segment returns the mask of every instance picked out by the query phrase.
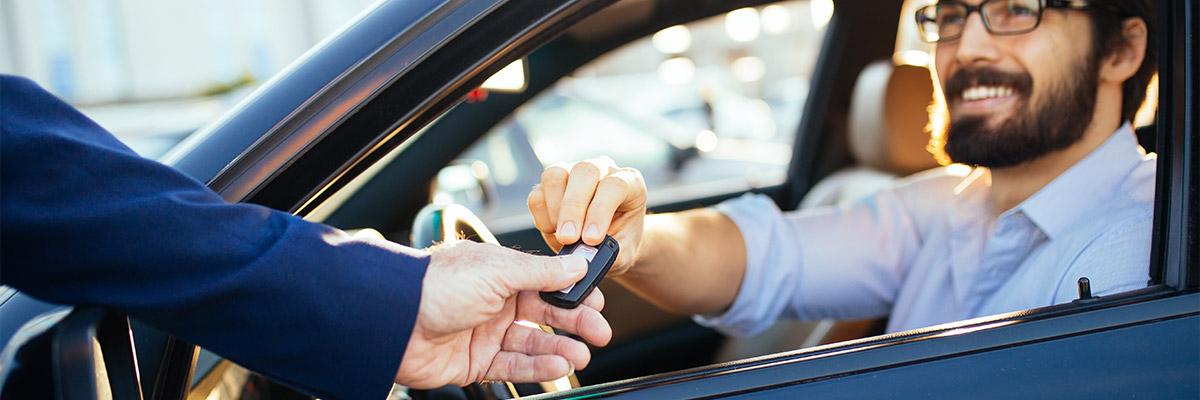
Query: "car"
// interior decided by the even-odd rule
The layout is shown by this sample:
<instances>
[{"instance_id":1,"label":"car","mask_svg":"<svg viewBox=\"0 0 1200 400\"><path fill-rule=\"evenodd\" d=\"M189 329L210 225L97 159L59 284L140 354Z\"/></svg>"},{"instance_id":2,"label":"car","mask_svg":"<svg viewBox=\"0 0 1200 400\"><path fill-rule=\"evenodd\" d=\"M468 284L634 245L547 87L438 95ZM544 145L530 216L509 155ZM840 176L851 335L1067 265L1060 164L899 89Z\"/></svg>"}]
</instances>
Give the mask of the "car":
<instances>
[{"instance_id":1,"label":"car","mask_svg":"<svg viewBox=\"0 0 1200 400\"><path fill-rule=\"evenodd\" d=\"M796 126L779 128L777 143L787 147L788 162L783 175L703 185L703 190L673 191L651 200L652 211L663 212L713 204L749 192L767 194L785 210L796 209L823 178L856 163L848 141L856 82L872 63L897 56L897 34L909 10L904 3L857 0L782 2L765 1L623 0L446 1L394 0L382 1L259 89L232 111L172 149L162 161L205 183L228 201L256 203L347 229L373 228L404 244L432 223L420 217L437 195L433 182L485 134L560 81L587 76L589 64L674 26L756 15L760 32L766 32L768 10L801 8L790 20L805 20L812 46L793 94L766 99L797 74L780 77L771 88L737 80L732 87L758 96ZM1104 397L1197 398L1200 391L1200 265L1197 261L1197 140L1198 8L1191 0L1158 0L1159 22L1159 86L1156 115L1141 138L1159 154L1150 281L1145 289L1096 298L1083 291L1075 302L900 332L777 352L777 348L716 364L728 339L685 318L658 311L620 287L602 283L615 340L607 348L595 349L592 365L576 374L579 387L541 397L711 398L742 397ZM3 392L56 386L61 398L94 398L96 386L106 386L120 398L239 398L248 386L267 398L293 398L298 394L190 344L103 309L53 306L6 287L0 295L0 330L7 354L36 369L6 370ZM491 92L484 101L463 102L490 77L520 59L525 62L525 88L511 93ZM513 223L493 232L500 243L533 252L550 253L532 224ZM685 99L634 107L657 116L696 116ZM685 51L635 52L619 60L650 59L654 65L681 65ZM476 389L450 393L484 399L497 394ZM96 380L95 360L102 360L108 384ZM54 346L80 358L50 358ZM745 48L729 53L735 61L749 56ZM639 99L616 98L618 104L646 104ZM604 137L574 143L585 150ZM412 398L434 397L443 393L411 392ZM729 139L755 138L752 130ZM717 42L695 40L693 47Z\"/></svg>"}]
</instances>

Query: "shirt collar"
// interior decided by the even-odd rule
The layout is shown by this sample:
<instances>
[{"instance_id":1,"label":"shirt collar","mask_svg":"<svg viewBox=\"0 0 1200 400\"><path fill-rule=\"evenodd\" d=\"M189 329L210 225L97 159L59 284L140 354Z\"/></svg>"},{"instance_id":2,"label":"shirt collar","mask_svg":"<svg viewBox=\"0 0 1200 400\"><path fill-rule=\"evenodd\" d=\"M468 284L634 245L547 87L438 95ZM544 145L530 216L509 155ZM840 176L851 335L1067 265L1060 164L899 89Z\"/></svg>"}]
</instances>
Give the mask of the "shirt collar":
<instances>
[{"instance_id":1,"label":"shirt collar","mask_svg":"<svg viewBox=\"0 0 1200 400\"><path fill-rule=\"evenodd\" d=\"M1052 240L1060 236L1087 212L1096 208L1109 199L1125 178L1142 160L1146 154L1138 144L1130 124L1126 122L1099 147L1060 175L1036 193L1009 212L1021 211Z\"/></svg>"}]
</instances>

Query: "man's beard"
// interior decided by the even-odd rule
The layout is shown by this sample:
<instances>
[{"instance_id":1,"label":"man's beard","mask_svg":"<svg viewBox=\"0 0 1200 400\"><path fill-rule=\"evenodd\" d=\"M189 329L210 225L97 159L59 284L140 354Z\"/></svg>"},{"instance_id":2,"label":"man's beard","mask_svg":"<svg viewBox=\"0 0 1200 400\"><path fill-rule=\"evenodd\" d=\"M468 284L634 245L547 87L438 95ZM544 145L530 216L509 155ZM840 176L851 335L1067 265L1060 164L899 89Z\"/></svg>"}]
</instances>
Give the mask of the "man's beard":
<instances>
[{"instance_id":1,"label":"man's beard","mask_svg":"<svg viewBox=\"0 0 1200 400\"><path fill-rule=\"evenodd\" d=\"M1098 78L1098 63L1090 56L1084 58L1081 73L1066 78L1050 89L1039 105L1031 103L1032 79L1028 74L1005 73L988 68L972 70L960 70L948 80L945 86L948 103L961 100L962 90L974 84L989 86L1007 86L1013 88L1013 93L1019 96L1018 105L1007 119L996 123L989 123L990 116L968 116L950 119L945 128L945 152L953 162L992 168L1002 168L1020 164L1066 148L1080 140L1093 117L1097 94Z\"/></svg>"}]
</instances>

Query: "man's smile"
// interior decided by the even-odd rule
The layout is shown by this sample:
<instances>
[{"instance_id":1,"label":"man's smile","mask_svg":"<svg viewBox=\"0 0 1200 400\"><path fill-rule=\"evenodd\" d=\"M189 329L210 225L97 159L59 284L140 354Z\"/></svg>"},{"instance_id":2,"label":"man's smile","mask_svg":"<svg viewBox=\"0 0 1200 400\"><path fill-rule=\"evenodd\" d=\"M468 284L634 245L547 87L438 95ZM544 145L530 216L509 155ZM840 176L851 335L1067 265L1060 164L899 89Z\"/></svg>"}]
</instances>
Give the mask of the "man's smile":
<instances>
[{"instance_id":1,"label":"man's smile","mask_svg":"<svg viewBox=\"0 0 1200 400\"><path fill-rule=\"evenodd\" d=\"M990 98L1004 97L1011 96L1013 92L1013 88L1006 86L974 86L962 91L961 98L966 101L972 101Z\"/></svg>"},{"instance_id":2,"label":"man's smile","mask_svg":"<svg viewBox=\"0 0 1200 400\"><path fill-rule=\"evenodd\" d=\"M1032 78L1025 72L1008 72L993 68L986 67L960 70L952 74L945 84L945 91L951 119L956 120L966 117L974 117L993 116L993 121L999 121L1015 114L1024 102L1025 98L1032 90Z\"/></svg>"},{"instance_id":3,"label":"man's smile","mask_svg":"<svg viewBox=\"0 0 1200 400\"><path fill-rule=\"evenodd\" d=\"M1006 114L1005 110L1009 110L1016 105L1019 98L1019 91L1010 86L1004 85L972 85L962 90L958 95L958 101L953 102L952 114L965 115Z\"/></svg>"}]
</instances>

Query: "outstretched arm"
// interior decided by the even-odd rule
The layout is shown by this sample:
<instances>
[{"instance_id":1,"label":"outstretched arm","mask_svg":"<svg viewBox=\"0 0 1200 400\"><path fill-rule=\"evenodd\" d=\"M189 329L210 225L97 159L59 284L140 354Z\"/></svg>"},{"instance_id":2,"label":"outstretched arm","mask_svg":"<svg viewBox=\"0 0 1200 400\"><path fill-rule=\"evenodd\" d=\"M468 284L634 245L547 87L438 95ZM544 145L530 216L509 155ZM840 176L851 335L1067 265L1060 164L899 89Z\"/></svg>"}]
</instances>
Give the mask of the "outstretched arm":
<instances>
[{"instance_id":1,"label":"outstretched arm","mask_svg":"<svg viewBox=\"0 0 1200 400\"><path fill-rule=\"evenodd\" d=\"M560 288L581 277L584 261L533 256L494 246L460 243L425 252L367 236L356 236L282 212L248 204L229 204L198 181L162 164L138 156L102 128L28 80L0 75L0 187L4 195L0 204L0 282L42 299L63 304L96 304L111 307L286 384L326 398L380 398L398 381L420 387L488 379L526 381L556 378L587 364L590 358L583 343L542 332L530 332L511 322L518 318L541 322L572 332L597 345L604 345L612 333L597 311L603 303L598 291L575 311L553 309L529 291Z\"/></svg>"}]
</instances>

